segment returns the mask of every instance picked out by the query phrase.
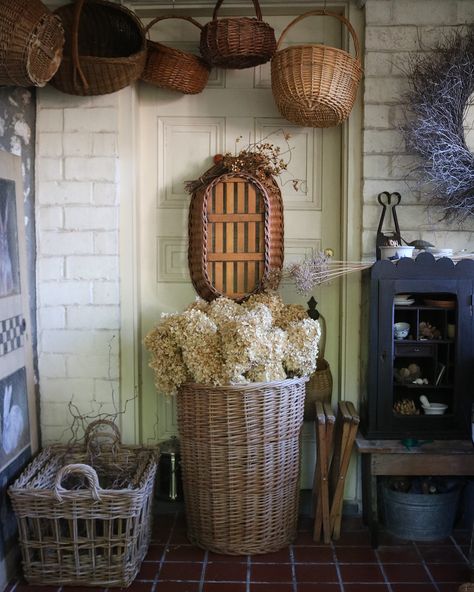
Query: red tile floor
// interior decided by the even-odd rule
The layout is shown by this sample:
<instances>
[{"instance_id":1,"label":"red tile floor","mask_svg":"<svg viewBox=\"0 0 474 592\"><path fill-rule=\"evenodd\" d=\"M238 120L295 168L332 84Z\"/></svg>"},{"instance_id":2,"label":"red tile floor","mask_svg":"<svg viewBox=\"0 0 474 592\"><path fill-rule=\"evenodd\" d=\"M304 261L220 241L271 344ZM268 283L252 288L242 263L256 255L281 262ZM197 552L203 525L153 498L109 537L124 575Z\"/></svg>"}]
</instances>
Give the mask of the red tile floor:
<instances>
[{"instance_id":1,"label":"red tile floor","mask_svg":"<svg viewBox=\"0 0 474 592\"><path fill-rule=\"evenodd\" d=\"M315 543L311 535L312 521L306 517L301 518L296 541L288 547L277 552L263 555L233 557L215 554L190 545L187 539L183 510L176 506L177 510L156 516L150 549L135 582L128 588L129 592L456 592L460 583L470 580L467 558L470 535L467 531L457 530L448 539L431 543L418 543L396 539L382 533L380 547L374 551L370 546L367 530L358 518L344 517L341 539L327 546ZM31 587L20 581L10 584L8 592L77 592L81 588ZM99 592L99 589L82 588L86 592Z\"/></svg>"}]
</instances>

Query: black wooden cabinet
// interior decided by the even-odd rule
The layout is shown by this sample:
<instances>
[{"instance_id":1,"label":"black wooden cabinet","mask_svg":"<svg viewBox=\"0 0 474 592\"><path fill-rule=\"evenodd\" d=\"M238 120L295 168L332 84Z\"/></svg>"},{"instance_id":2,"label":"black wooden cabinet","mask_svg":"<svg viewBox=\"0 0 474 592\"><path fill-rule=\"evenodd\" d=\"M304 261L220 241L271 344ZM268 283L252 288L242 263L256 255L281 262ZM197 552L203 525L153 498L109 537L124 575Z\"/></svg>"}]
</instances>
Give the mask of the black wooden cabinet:
<instances>
[{"instance_id":1,"label":"black wooden cabinet","mask_svg":"<svg viewBox=\"0 0 474 592\"><path fill-rule=\"evenodd\" d=\"M410 437L420 439L469 438L471 429L470 412L474 397L474 331L473 308L474 286L474 260L461 260L456 264L446 258L436 260L429 253L422 253L415 260L406 258L397 261L377 261L365 276L364 287L364 308L362 328L363 352L362 364L365 376L361 408L363 420L362 428L367 438L387 439ZM425 395L431 403L439 403L448 406L442 415L426 415L420 400L420 395ZM394 324L400 322L408 323L410 327L407 338L395 339ZM412 414L403 414L410 407Z\"/></svg>"}]
</instances>

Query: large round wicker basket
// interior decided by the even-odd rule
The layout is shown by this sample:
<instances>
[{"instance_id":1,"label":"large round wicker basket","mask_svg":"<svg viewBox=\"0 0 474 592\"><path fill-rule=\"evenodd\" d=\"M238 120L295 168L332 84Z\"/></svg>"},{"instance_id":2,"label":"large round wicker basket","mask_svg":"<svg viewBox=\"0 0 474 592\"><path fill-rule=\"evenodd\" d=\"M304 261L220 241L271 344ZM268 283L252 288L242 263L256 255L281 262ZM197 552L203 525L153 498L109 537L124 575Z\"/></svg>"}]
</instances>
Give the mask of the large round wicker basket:
<instances>
[{"instance_id":1,"label":"large round wicker basket","mask_svg":"<svg viewBox=\"0 0 474 592\"><path fill-rule=\"evenodd\" d=\"M303 417L306 377L280 381L220 387L189 383L182 386L177 397L178 425L181 442L181 455L188 538L194 544L218 553L233 555L268 553L285 547L295 539L297 526L299 481L300 435Z\"/></svg>"}]
</instances>

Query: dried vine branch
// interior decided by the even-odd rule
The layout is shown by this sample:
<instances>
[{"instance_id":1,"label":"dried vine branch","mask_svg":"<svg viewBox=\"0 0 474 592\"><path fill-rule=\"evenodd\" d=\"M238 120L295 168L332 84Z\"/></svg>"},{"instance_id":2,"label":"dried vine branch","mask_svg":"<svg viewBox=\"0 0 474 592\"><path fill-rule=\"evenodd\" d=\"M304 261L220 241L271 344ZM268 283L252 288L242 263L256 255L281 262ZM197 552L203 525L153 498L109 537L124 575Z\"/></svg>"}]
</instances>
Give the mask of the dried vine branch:
<instances>
[{"instance_id":1,"label":"dried vine branch","mask_svg":"<svg viewBox=\"0 0 474 592\"><path fill-rule=\"evenodd\" d=\"M467 110L471 103L474 90L474 27L470 27L465 30L457 30L437 46L434 51L426 55L416 57L408 74L410 85L410 89L405 97L408 104L406 123L404 133L408 149L422 158L416 170L430 204L441 208L446 219L461 222L474 212L474 156L466 145L463 126Z\"/></svg>"}]
</instances>

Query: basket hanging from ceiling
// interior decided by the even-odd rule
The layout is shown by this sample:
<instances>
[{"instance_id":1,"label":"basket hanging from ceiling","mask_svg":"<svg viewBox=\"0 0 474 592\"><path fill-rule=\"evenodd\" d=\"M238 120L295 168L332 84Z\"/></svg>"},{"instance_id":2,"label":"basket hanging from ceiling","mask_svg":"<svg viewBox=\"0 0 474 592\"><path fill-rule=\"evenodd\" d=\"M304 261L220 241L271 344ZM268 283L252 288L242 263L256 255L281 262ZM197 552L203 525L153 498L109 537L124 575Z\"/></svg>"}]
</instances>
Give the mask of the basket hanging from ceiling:
<instances>
[{"instance_id":1,"label":"basket hanging from ceiling","mask_svg":"<svg viewBox=\"0 0 474 592\"><path fill-rule=\"evenodd\" d=\"M201 57L190 52L170 47L161 43L147 39L147 56L145 68L141 76L141 80L156 86L181 92L185 94L198 94L203 90L207 83L209 77L210 67ZM187 21L202 30L202 26L194 18L183 16L161 16L152 20L145 29L145 33L148 34L152 26L162 20L174 18Z\"/></svg>"},{"instance_id":2,"label":"basket hanging from ceiling","mask_svg":"<svg viewBox=\"0 0 474 592\"><path fill-rule=\"evenodd\" d=\"M57 89L69 94L84 96L98 95L111 93L127 86L139 78L144 68L146 57L146 40L143 26L137 17L126 7L104 0L77 0L75 4L71 4L60 7L55 12L62 20L66 33L65 53L61 66L51 82Z\"/></svg>"},{"instance_id":3,"label":"basket hanging from ceiling","mask_svg":"<svg viewBox=\"0 0 474 592\"><path fill-rule=\"evenodd\" d=\"M192 196L189 213L189 232L188 261L191 278L197 293L206 300L210 301L222 295L240 302L251 294L262 290L271 270L281 270L283 263L283 205L280 191L275 181L269 179L265 184L252 175L241 172L223 174L196 189Z\"/></svg>"},{"instance_id":4,"label":"basket hanging from ceiling","mask_svg":"<svg viewBox=\"0 0 474 592\"><path fill-rule=\"evenodd\" d=\"M349 116L355 101L362 72L360 56L360 45L356 32L348 20L343 15L323 10L315 10L303 14L292 20L283 31L278 41L277 49L271 63L271 81L273 95L278 109L283 117L289 121L298 125L313 127L330 127L339 125ZM310 16L329 16L337 19L347 27L354 43L355 57L341 49L319 44L304 44L294 45L281 49L282 43L289 29L301 20Z\"/></svg>"},{"instance_id":5,"label":"basket hanging from ceiling","mask_svg":"<svg viewBox=\"0 0 474 592\"><path fill-rule=\"evenodd\" d=\"M61 62L64 40L64 32L60 19L52 14L39 0L0 0L0 85L31 86L43 87L56 72Z\"/></svg>"},{"instance_id":6,"label":"basket hanging from ceiling","mask_svg":"<svg viewBox=\"0 0 474 592\"><path fill-rule=\"evenodd\" d=\"M225 68L242 69L256 66L265 63L270 60L276 49L276 42L273 28L267 23L262 20L262 14L258 0L253 0L256 18L242 17L237 17L217 19L218 10L224 0L218 0L214 9L212 21L208 22L202 29L200 46L202 55L211 65Z\"/></svg>"}]
</instances>

